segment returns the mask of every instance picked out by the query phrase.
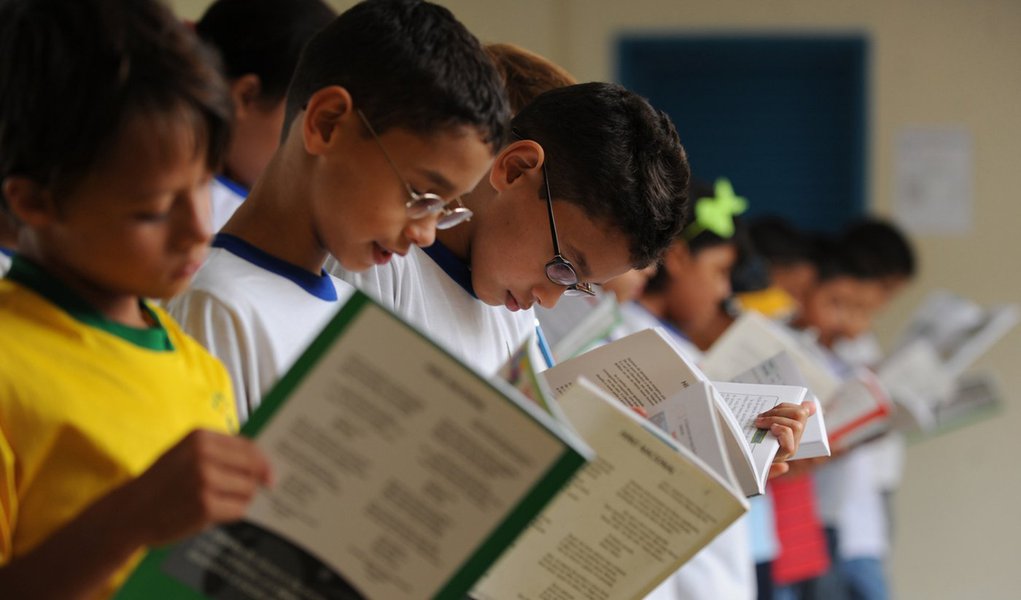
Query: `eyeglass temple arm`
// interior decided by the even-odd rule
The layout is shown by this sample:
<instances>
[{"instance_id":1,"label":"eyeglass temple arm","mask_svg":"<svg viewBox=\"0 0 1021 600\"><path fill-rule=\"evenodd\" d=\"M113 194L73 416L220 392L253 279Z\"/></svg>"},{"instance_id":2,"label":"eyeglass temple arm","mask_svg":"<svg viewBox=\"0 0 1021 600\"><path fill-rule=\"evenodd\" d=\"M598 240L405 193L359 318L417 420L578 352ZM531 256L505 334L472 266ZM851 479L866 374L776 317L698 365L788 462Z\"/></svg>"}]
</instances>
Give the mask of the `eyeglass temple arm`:
<instances>
[{"instance_id":1,"label":"eyeglass temple arm","mask_svg":"<svg viewBox=\"0 0 1021 600\"><path fill-rule=\"evenodd\" d=\"M547 197L547 202L549 221L552 234L553 247L555 256L561 256L552 206L552 197L549 184L549 180L545 162L542 164L543 174Z\"/></svg>"}]
</instances>

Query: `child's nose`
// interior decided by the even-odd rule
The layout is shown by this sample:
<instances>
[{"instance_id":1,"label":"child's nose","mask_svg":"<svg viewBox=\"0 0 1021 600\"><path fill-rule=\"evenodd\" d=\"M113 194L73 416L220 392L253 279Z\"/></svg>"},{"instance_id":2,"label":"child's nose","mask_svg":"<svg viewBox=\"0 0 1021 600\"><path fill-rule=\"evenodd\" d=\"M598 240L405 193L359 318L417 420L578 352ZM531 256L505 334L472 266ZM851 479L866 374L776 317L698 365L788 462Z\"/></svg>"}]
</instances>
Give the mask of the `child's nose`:
<instances>
[{"instance_id":1,"label":"child's nose","mask_svg":"<svg viewBox=\"0 0 1021 600\"><path fill-rule=\"evenodd\" d=\"M405 227L405 235L410 242L420 247L427 247L433 244L435 240L436 230L437 216L431 216L425 218L413 220Z\"/></svg>"},{"instance_id":2,"label":"child's nose","mask_svg":"<svg viewBox=\"0 0 1021 600\"><path fill-rule=\"evenodd\" d=\"M541 284L534 287L531 292L536 302L544 308L549 309L553 309L566 290L564 286L556 284L547 280Z\"/></svg>"}]
</instances>

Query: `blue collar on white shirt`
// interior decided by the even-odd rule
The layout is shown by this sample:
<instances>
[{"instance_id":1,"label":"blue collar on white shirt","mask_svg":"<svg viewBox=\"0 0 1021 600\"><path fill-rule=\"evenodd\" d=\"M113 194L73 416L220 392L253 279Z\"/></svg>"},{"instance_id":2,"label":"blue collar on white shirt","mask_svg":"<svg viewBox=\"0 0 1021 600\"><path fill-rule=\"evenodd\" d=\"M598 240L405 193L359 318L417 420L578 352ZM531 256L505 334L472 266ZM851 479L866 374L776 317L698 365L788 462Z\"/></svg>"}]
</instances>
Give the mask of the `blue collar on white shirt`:
<instances>
[{"instance_id":1,"label":"blue collar on white shirt","mask_svg":"<svg viewBox=\"0 0 1021 600\"><path fill-rule=\"evenodd\" d=\"M473 288L472 282L471 271L468 263L459 258L448 248L441 243L437 241L431 245L422 249L444 272L474 298L477 298Z\"/></svg>"},{"instance_id":2,"label":"blue collar on white shirt","mask_svg":"<svg viewBox=\"0 0 1021 600\"><path fill-rule=\"evenodd\" d=\"M221 174L214 175L216 180L242 198L246 198L249 193L249 189L241 184Z\"/></svg>"},{"instance_id":3,"label":"blue collar on white shirt","mask_svg":"<svg viewBox=\"0 0 1021 600\"><path fill-rule=\"evenodd\" d=\"M215 236L211 246L221 248L265 270L272 272L293 282L310 294L324 301L333 302L337 301L338 297L335 286L331 278L324 270L317 276L302 268L278 258L261 250L247 242L233 235L221 233Z\"/></svg>"},{"instance_id":4,"label":"blue collar on white shirt","mask_svg":"<svg viewBox=\"0 0 1021 600\"><path fill-rule=\"evenodd\" d=\"M13 257L15 253L15 250L0 246L0 254L3 254L9 257Z\"/></svg>"}]
</instances>

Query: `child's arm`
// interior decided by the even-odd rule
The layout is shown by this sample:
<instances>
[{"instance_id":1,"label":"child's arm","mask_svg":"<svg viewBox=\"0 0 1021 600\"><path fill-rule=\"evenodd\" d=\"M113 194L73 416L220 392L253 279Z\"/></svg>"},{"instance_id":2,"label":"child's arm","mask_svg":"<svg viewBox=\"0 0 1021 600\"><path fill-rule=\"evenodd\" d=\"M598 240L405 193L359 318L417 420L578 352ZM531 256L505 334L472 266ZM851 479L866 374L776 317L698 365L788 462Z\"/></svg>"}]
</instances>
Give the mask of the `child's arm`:
<instances>
[{"instance_id":1,"label":"child's arm","mask_svg":"<svg viewBox=\"0 0 1021 600\"><path fill-rule=\"evenodd\" d=\"M213 524L234 521L241 517L259 487L270 482L269 465L258 448L249 440L209 431L195 430L165 453L143 474L108 493L30 552L15 558L0 569L0 587L6 596L32 598L92 598L129 558L142 547L164 544L196 533Z\"/></svg>"},{"instance_id":2,"label":"child's arm","mask_svg":"<svg viewBox=\"0 0 1021 600\"><path fill-rule=\"evenodd\" d=\"M816 408L814 402L807 401L799 405L787 403L779 404L772 409L761 414L756 420L755 425L762 429L769 429L778 439L780 448L770 468L769 479L773 478L788 472L789 466L785 461L796 454L807 420L814 413Z\"/></svg>"}]
</instances>

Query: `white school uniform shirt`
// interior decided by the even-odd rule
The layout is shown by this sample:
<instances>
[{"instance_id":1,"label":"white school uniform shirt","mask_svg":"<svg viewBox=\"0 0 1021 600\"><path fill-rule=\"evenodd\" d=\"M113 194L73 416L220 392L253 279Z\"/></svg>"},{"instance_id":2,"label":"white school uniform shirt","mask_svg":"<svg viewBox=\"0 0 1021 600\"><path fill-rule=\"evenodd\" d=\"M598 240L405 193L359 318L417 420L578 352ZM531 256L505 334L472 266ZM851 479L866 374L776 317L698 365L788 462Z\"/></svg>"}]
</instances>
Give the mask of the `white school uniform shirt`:
<instances>
[{"instance_id":1,"label":"white school uniform shirt","mask_svg":"<svg viewBox=\"0 0 1021 600\"><path fill-rule=\"evenodd\" d=\"M240 184L222 175L216 175L210 183L212 218L212 232L218 232L230 218L248 195L248 190Z\"/></svg>"},{"instance_id":2,"label":"white school uniform shirt","mask_svg":"<svg viewBox=\"0 0 1021 600\"><path fill-rule=\"evenodd\" d=\"M244 423L269 390L290 367L354 291L351 286L324 272L318 276L266 253L234 236L221 234L216 236L209 256L188 289L168 303L168 310L185 330L225 364L233 383L239 418Z\"/></svg>"},{"instance_id":3,"label":"white school uniform shirt","mask_svg":"<svg viewBox=\"0 0 1021 600\"><path fill-rule=\"evenodd\" d=\"M10 268L13 256L13 251L9 250L10 249L0 247L0 277L3 277Z\"/></svg>"},{"instance_id":4,"label":"white school uniform shirt","mask_svg":"<svg viewBox=\"0 0 1021 600\"><path fill-rule=\"evenodd\" d=\"M406 257L395 257L390 263L359 273L345 271L335 260L328 261L327 270L366 293L419 329L460 360L485 376L493 376L510 356L536 329L533 309L512 312L502 306L490 306L478 299L472 291L470 271L465 263L441 243L437 242L425 249L413 247Z\"/></svg>"},{"instance_id":5,"label":"white school uniform shirt","mask_svg":"<svg viewBox=\"0 0 1021 600\"><path fill-rule=\"evenodd\" d=\"M887 519L884 511L882 494L876 483L873 455L866 446L858 446L845 455L828 463L813 474L819 515L826 526L835 528L837 535L837 559L844 560L859 558L882 558L887 552ZM856 367L875 363L878 359L875 353L874 339L863 338L836 344L834 351L825 353L835 374L843 378Z\"/></svg>"}]
</instances>

